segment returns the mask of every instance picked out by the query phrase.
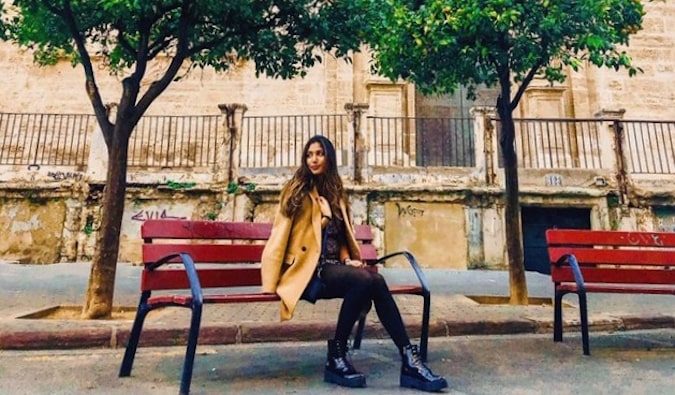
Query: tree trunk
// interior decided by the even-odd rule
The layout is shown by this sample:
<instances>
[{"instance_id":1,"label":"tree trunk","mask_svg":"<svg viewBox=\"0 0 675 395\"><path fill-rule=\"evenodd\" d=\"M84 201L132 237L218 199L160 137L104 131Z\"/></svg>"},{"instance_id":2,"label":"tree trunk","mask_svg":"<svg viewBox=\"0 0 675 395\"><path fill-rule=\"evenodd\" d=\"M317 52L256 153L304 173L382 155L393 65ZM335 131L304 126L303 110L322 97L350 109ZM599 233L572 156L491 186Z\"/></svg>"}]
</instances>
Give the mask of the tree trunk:
<instances>
[{"instance_id":1,"label":"tree trunk","mask_svg":"<svg viewBox=\"0 0 675 395\"><path fill-rule=\"evenodd\" d=\"M505 228L509 273L510 295L510 304L528 305L528 293L524 265L521 226L521 217L519 199L519 190L517 166L517 157L515 149L515 129L509 96L511 89L502 87L502 95L498 105L498 112L500 117L501 129L500 142L503 158L505 177Z\"/></svg>"},{"instance_id":2,"label":"tree trunk","mask_svg":"<svg viewBox=\"0 0 675 395\"><path fill-rule=\"evenodd\" d=\"M116 268L119 252L119 244L125 199L127 168L128 144L130 132L124 129L120 125L116 125L111 146L107 148L109 158L107 172L107 182L104 190L101 225L98 233L95 253L90 274L85 303L82 314L85 319L109 318L112 313Z\"/></svg>"}]
</instances>

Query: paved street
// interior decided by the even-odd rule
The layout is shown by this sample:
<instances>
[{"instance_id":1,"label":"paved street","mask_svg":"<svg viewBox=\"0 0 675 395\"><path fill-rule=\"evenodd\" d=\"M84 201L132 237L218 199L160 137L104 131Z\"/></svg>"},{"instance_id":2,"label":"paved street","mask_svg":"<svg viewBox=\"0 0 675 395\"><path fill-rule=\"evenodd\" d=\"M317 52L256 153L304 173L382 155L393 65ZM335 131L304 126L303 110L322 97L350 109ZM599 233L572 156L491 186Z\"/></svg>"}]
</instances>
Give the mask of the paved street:
<instances>
[{"instance_id":1,"label":"paved street","mask_svg":"<svg viewBox=\"0 0 675 395\"><path fill-rule=\"evenodd\" d=\"M445 375L452 384L446 393L457 394L671 394L675 384L675 329L651 330L591 334L592 356L581 356L578 333L567 335L564 343L553 343L550 335L464 336L431 339L430 364L437 373ZM140 348L131 378L117 378L122 349L36 351L0 351L0 393L9 395L32 394L177 394L184 347ZM325 346L322 342L299 342L295 343L271 343L222 346L199 346L192 386L192 394L358 394L366 391L345 389L322 383L322 368ZM411 394L419 392L400 389L398 385L398 358L390 342L383 340L368 340L353 358L356 366L368 374L368 394Z\"/></svg>"}]
</instances>

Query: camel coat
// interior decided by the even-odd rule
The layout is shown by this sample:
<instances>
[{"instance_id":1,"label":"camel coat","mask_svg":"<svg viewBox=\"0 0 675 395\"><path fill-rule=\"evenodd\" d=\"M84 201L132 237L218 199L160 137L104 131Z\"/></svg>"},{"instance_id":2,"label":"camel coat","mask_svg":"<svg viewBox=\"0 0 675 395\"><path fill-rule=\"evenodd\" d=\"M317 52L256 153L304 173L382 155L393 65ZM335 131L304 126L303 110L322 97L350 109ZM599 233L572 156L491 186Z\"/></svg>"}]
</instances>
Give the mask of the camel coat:
<instances>
[{"instance_id":1,"label":"camel coat","mask_svg":"<svg viewBox=\"0 0 675 395\"><path fill-rule=\"evenodd\" d=\"M288 218L281 211L281 205L277 211L270 236L264 248L261 263L262 291L277 294L281 298L280 315L281 322L292 318L296 306L304 290L312 277L321 253L321 213L318 201L318 192L314 189L308 195L303 202L302 206L294 218ZM340 202L342 215L346 223L346 236L350 258L360 260L360 252L344 202Z\"/></svg>"}]
</instances>

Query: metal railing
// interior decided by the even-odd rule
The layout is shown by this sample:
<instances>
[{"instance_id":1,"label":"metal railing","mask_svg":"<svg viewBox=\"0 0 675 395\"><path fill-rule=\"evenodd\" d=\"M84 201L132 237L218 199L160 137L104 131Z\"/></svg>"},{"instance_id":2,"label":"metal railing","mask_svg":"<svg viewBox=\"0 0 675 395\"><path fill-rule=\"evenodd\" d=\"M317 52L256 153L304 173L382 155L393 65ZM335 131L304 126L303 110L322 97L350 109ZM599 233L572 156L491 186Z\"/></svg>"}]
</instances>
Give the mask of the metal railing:
<instances>
[{"instance_id":1,"label":"metal railing","mask_svg":"<svg viewBox=\"0 0 675 395\"><path fill-rule=\"evenodd\" d=\"M338 166L343 166L350 162L350 151L353 144L350 137L348 120L346 114L336 114L332 115L301 115L279 116L244 116L242 122L240 153L240 168L263 168L298 167L303 146L310 137L318 134L328 137L333 143L336 150Z\"/></svg>"},{"instance_id":2,"label":"metal railing","mask_svg":"<svg viewBox=\"0 0 675 395\"><path fill-rule=\"evenodd\" d=\"M83 166L87 164L92 131L96 126L96 120L93 115L73 114L0 113L0 165L25 165L29 167L38 167L47 165L58 166Z\"/></svg>"},{"instance_id":3,"label":"metal railing","mask_svg":"<svg viewBox=\"0 0 675 395\"><path fill-rule=\"evenodd\" d=\"M515 142L519 168L542 169L561 169L568 168L597 169L602 168L599 131L602 127L602 120L596 119L536 119L518 118L514 120L515 132ZM501 146L499 160L499 166L503 167L503 159L501 153ZM500 122L496 119L498 131L501 126Z\"/></svg>"},{"instance_id":4,"label":"metal railing","mask_svg":"<svg viewBox=\"0 0 675 395\"><path fill-rule=\"evenodd\" d=\"M368 117L369 135L371 139L369 158L369 164L375 166L424 167L475 167L475 136L473 119L467 118L422 118L400 117Z\"/></svg>"},{"instance_id":5,"label":"metal railing","mask_svg":"<svg viewBox=\"0 0 675 395\"><path fill-rule=\"evenodd\" d=\"M628 173L638 174L675 174L675 121L619 121L623 128L623 133L625 140L625 154L627 158Z\"/></svg>"},{"instance_id":6,"label":"metal railing","mask_svg":"<svg viewBox=\"0 0 675 395\"><path fill-rule=\"evenodd\" d=\"M129 167L151 168L149 167L170 168L213 168L217 160L218 145L222 142L224 137L219 134L219 124L221 117L217 115L203 115L199 116L143 116L131 136L129 144L129 156L128 163Z\"/></svg>"},{"instance_id":7,"label":"metal railing","mask_svg":"<svg viewBox=\"0 0 675 395\"><path fill-rule=\"evenodd\" d=\"M519 167L525 169L598 169L610 166L611 155L624 155L627 174L675 174L675 121L584 119L514 119ZM367 167L474 167L476 162L475 138L481 131L474 131L474 119L449 118L368 117L362 127L368 141ZM334 142L339 166L353 165L354 142L348 116L344 114L327 115L259 116L243 116L239 149L240 168L261 171L277 168L293 168L299 166L301 146L314 134L324 134ZM0 113L0 165L21 165L36 167L48 165L86 167L91 137L97 125L94 115L72 114L34 114ZM219 150L226 152L229 147L222 147L226 131L220 115L200 116L144 116L131 137L129 148L129 167L134 168L163 168L212 170L219 159ZM602 152L601 146L608 150L612 142L621 152ZM499 129L499 120L493 119Z\"/></svg>"}]
</instances>

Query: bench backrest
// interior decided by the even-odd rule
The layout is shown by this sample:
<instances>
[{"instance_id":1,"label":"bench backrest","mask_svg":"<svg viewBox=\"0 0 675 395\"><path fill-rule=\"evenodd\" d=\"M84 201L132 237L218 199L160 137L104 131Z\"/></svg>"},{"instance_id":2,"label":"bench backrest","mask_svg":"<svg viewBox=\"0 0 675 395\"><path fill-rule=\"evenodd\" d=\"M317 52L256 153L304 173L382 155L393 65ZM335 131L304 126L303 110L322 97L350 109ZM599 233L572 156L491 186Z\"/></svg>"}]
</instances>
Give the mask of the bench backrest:
<instances>
[{"instance_id":1,"label":"bench backrest","mask_svg":"<svg viewBox=\"0 0 675 395\"><path fill-rule=\"evenodd\" d=\"M652 284L666 284L675 285L675 233L651 232L549 229L546 233L551 269L551 274L553 282L567 282L574 281L574 276L569 266L557 261L566 254L572 254L576 257L586 282Z\"/></svg>"},{"instance_id":2,"label":"bench backrest","mask_svg":"<svg viewBox=\"0 0 675 395\"><path fill-rule=\"evenodd\" d=\"M151 264L165 256L175 253L183 252L191 255L199 270L200 283L203 288L218 287L256 286L261 284L259 265L265 242L270 237L272 223L172 220L148 220L141 226L141 235L144 241L142 248L142 259L144 264ZM179 289L190 288L183 270L165 270L144 271L141 283L142 290L159 289ZM377 251L372 243L373 237L371 229L368 225L355 225L356 237L360 244L362 257L366 261L377 260ZM172 262L181 262L178 258Z\"/></svg>"}]
</instances>

